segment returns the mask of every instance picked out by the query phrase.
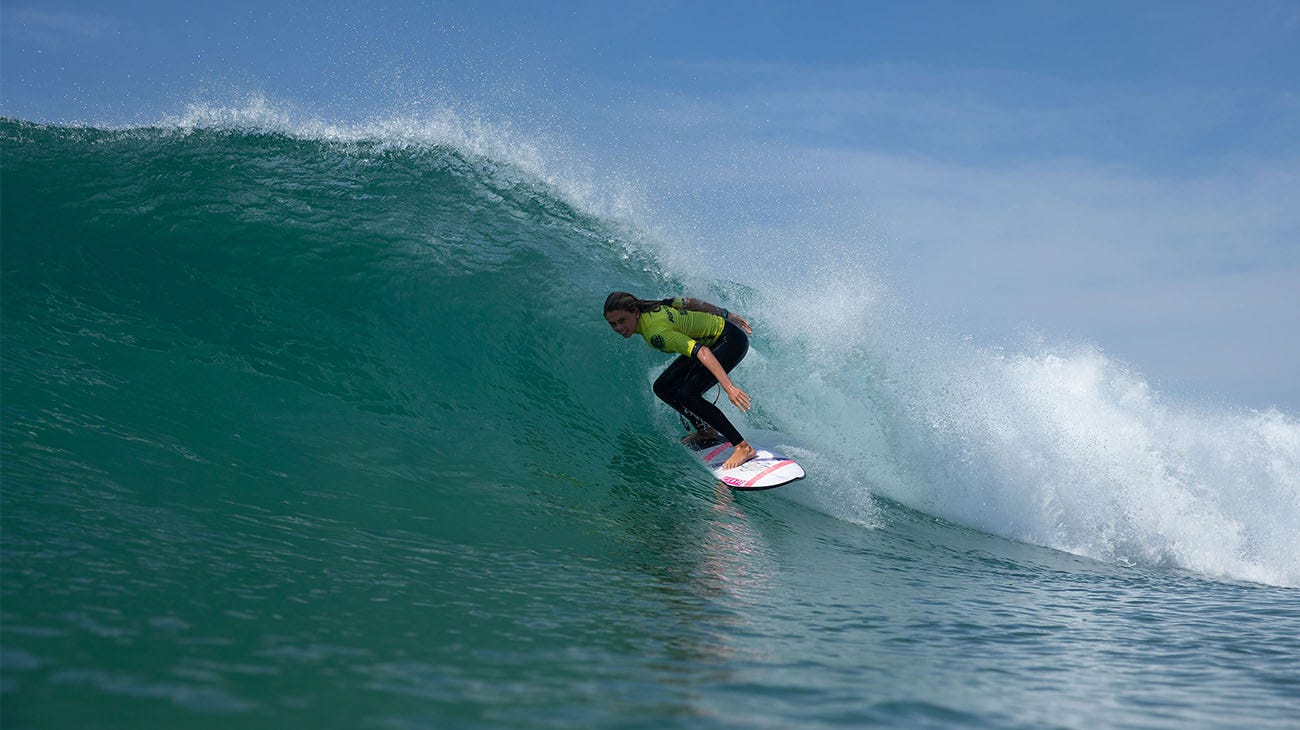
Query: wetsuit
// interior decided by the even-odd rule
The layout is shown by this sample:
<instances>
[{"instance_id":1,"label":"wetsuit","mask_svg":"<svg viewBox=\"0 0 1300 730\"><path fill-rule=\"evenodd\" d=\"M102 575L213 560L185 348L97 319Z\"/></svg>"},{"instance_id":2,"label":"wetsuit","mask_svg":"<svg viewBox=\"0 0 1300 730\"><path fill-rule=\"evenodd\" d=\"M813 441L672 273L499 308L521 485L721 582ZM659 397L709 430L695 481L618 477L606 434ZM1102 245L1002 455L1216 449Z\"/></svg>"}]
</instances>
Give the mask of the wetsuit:
<instances>
[{"instance_id":1,"label":"wetsuit","mask_svg":"<svg viewBox=\"0 0 1300 730\"><path fill-rule=\"evenodd\" d=\"M718 382L696 356L701 346L707 346L728 374L748 352L748 337L741 328L717 315L685 309L682 299L673 299L671 306L663 305L653 311L641 313L636 330L652 348L680 356L655 380L654 391L657 396L684 416L699 431L710 425L734 445L745 439L717 406L703 398L703 393Z\"/></svg>"}]
</instances>

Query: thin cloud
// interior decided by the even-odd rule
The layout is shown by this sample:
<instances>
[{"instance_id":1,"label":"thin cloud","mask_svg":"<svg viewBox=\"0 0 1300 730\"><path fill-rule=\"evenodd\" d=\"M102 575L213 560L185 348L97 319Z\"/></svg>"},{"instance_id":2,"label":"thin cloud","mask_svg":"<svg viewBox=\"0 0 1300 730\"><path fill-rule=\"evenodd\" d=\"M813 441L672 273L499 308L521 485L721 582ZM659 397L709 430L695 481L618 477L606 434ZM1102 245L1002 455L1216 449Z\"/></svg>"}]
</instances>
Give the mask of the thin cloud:
<instances>
[{"instance_id":1,"label":"thin cloud","mask_svg":"<svg viewBox=\"0 0 1300 730\"><path fill-rule=\"evenodd\" d=\"M91 13L64 11L46 11L26 9L17 9L7 14L6 24L17 37L24 37L46 47L62 47L79 42L95 41L113 37L121 32L120 22L110 17Z\"/></svg>"}]
</instances>

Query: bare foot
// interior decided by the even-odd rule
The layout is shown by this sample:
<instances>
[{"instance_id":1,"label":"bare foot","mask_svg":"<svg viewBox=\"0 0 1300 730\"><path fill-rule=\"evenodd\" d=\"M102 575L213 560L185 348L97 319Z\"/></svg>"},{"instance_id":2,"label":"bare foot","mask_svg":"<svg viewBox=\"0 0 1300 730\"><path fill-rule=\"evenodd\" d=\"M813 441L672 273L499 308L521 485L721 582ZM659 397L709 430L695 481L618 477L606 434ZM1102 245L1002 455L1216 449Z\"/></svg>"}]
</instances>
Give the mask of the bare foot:
<instances>
[{"instance_id":1,"label":"bare foot","mask_svg":"<svg viewBox=\"0 0 1300 730\"><path fill-rule=\"evenodd\" d=\"M745 441L741 441L735 448L732 454L724 464L722 469L732 469L756 457L757 451Z\"/></svg>"}]
</instances>

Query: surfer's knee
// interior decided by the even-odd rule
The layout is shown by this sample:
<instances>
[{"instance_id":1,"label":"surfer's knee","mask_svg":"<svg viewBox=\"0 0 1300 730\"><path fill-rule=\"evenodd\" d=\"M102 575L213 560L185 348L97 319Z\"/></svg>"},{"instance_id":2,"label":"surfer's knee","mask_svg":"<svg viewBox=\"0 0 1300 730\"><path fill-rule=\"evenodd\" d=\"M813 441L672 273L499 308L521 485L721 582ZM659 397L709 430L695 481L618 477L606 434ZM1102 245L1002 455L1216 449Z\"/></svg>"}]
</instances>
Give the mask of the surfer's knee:
<instances>
[{"instance_id":1,"label":"surfer's knee","mask_svg":"<svg viewBox=\"0 0 1300 730\"><path fill-rule=\"evenodd\" d=\"M682 404L690 402L694 394L688 383L679 378L661 377L655 381L653 388L655 395L665 402L671 404Z\"/></svg>"},{"instance_id":2,"label":"surfer's knee","mask_svg":"<svg viewBox=\"0 0 1300 730\"><path fill-rule=\"evenodd\" d=\"M662 375L653 383L653 391L658 398L666 403L671 404L675 402L676 390L671 378Z\"/></svg>"}]
</instances>

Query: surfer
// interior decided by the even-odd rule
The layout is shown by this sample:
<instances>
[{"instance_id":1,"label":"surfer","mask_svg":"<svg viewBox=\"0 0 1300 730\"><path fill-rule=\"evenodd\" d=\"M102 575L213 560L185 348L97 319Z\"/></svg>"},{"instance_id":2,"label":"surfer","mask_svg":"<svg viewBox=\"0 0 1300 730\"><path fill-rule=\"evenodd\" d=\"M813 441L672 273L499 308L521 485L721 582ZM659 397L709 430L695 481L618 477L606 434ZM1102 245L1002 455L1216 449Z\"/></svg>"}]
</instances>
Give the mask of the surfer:
<instances>
[{"instance_id":1,"label":"surfer","mask_svg":"<svg viewBox=\"0 0 1300 730\"><path fill-rule=\"evenodd\" d=\"M734 313L695 298L671 298L659 300L642 300L627 292L613 292L606 298L603 315L614 331L626 338L639 333L650 346L666 353L679 355L656 380L653 387L656 396L680 413L696 430L683 441L700 444L722 437L734 445L734 450L723 466L729 470L756 457L757 453L716 405L704 399L703 393L716 384L720 384L731 402L742 411L750 410L750 396L733 383L728 374L746 355L751 327L745 319Z\"/></svg>"}]
</instances>

